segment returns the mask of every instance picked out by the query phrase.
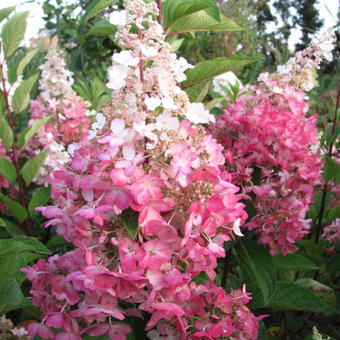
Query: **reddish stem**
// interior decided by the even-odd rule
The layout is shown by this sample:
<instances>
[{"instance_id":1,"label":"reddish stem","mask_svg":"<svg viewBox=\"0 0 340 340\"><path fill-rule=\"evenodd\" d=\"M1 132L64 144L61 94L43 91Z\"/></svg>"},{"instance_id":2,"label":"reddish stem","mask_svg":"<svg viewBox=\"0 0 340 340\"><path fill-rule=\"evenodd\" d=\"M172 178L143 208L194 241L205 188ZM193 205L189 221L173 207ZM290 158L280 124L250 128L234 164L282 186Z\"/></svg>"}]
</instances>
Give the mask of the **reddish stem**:
<instances>
[{"instance_id":1,"label":"reddish stem","mask_svg":"<svg viewBox=\"0 0 340 340\"><path fill-rule=\"evenodd\" d=\"M142 58L143 56L141 51L139 54L140 58L139 67L140 78L141 82L144 82L144 60ZM139 30L138 33L138 39L142 41L143 38L143 34L141 30Z\"/></svg>"},{"instance_id":2,"label":"reddish stem","mask_svg":"<svg viewBox=\"0 0 340 340\"><path fill-rule=\"evenodd\" d=\"M12 152L10 152L10 156L11 160L15 167L16 171L18 187L18 199L21 205L26 209L27 207L25 199L25 189L23 180L21 174L20 169L19 160L17 156L17 147L16 143L13 143ZM3 92L5 101L7 117L9 124L12 128L15 122L11 120L11 110L9 104L8 98L9 94L6 88L6 83L4 74L3 69L3 65L4 64L0 63L0 69L2 80ZM23 223L25 228L30 236L32 232L32 227L30 221L27 220Z\"/></svg>"},{"instance_id":3,"label":"reddish stem","mask_svg":"<svg viewBox=\"0 0 340 340\"><path fill-rule=\"evenodd\" d=\"M157 5L159 13L158 12L158 16L157 19L159 24L163 23L162 22L162 0L156 0Z\"/></svg>"}]
</instances>

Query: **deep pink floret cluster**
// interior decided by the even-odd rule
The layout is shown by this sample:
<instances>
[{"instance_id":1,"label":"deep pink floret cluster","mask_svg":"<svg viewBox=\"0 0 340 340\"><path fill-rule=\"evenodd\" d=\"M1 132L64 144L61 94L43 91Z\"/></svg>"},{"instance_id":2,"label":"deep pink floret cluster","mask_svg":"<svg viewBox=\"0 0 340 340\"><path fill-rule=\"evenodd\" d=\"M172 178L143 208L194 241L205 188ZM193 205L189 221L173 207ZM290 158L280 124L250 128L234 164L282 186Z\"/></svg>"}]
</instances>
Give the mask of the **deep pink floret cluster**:
<instances>
[{"instance_id":1,"label":"deep pink floret cluster","mask_svg":"<svg viewBox=\"0 0 340 340\"><path fill-rule=\"evenodd\" d=\"M316 115L307 116L308 106L303 92L298 92L288 85L280 90L276 81L268 81L257 86L244 89L251 93L243 94L233 103L229 103L225 113L217 120L215 133L220 143L225 146L224 154L228 165L228 169L233 172L233 180L244 188L245 197L253 202L256 211L246 226L259 234L259 242L268 245L272 256L280 251L284 254L293 252L297 249L294 243L309 233L311 221L304 218L313 200L315 187L321 182L320 172L322 165L318 153L318 136L316 126Z\"/></svg>"}]
</instances>

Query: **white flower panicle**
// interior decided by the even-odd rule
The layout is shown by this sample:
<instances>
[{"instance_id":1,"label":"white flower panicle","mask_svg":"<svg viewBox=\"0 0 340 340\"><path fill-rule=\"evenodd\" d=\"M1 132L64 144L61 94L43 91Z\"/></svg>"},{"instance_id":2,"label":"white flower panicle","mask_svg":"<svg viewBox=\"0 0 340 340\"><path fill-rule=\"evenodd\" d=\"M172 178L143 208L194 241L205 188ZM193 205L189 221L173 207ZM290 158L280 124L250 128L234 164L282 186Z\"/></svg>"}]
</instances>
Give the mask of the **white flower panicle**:
<instances>
[{"instance_id":1,"label":"white flower panicle","mask_svg":"<svg viewBox=\"0 0 340 340\"><path fill-rule=\"evenodd\" d=\"M68 98L75 97L76 95L72 88L73 82L73 73L69 71L66 67L65 61L63 57L60 49L51 46L48 50L45 63L39 67L42 71L41 76L39 83L40 95L44 101L50 104L55 102L56 98L63 97Z\"/></svg>"},{"instance_id":2,"label":"white flower panicle","mask_svg":"<svg viewBox=\"0 0 340 340\"><path fill-rule=\"evenodd\" d=\"M164 41L165 36L162 26L153 19L159 13L156 4L152 3L147 4L142 0L125 1L125 10L113 12L110 16L110 22L118 27L116 37L123 50L112 57L112 64L108 70L108 79L107 86L113 90L113 100L111 106L102 110L106 120L103 126L116 118L122 118L128 126L132 127L147 140L147 149L154 149L159 142L164 145L175 138L175 132L180 126L179 116L184 117L195 124L203 124L215 121L214 117L204 108L203 104L195 103L191 104L185 92L178 87L177 83L186 80L185 71L193 67L183 57L177 58L176 54L170 53L170 45ZM92 127L91 138L97 136L100 129L96 122ZM132 26L139 28L139 33L131 33Z\"/></svg>"},{"instance_id":3,"label":"white flower panicle","mask_svg":"<svg viewBox=\"0 0 340 340\"><path fill-rule=\"evenodd\" d=\"M283 91L285 85L289 85L298 90L307 92L312 90L316 84L315 77L315 70L319 68L321 63L324 59L330 61L333 59L332 52L335 46L334 34L331 28L319 36L304 50L297 52L295 56L289 59L285 65L279 65L276 73L271 74L263 73L260 75L258 80L263 82L274 81L276 82L276 92Z\"/></svg>"}]
</instances>

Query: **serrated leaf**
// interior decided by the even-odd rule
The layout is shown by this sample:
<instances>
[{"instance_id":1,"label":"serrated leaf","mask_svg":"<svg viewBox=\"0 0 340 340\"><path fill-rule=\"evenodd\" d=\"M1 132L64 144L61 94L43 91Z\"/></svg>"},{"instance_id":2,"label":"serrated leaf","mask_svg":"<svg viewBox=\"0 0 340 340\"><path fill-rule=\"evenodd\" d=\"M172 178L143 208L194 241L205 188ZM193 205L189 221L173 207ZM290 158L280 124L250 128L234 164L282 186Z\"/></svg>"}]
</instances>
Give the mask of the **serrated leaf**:
<instances>
[{"instance_id":1,"label":"serrated leaf","mask_svg":"<svg viewBox=\"0 0 340 340\"><path fill-rule=\"evenodd\" d=\"M284 256L279 254L274 256L273 259L275 265L280 267L283 268L293 270L317 270L321 268L307 258L299 254L295 253L293 254L288 254Z\"/></svg>"},{"instance_id":2,"label":"serrated leaf","mask_svg":"<svg viewBox=\"0 0 340 340\"><path fill-rule=\"evenodd\" d=\"M0 219L0 226L4 227L8 234L14 237L15 236L20 236L25 235L25 234L20 227L10 221L4 219Z\"/></svg>"},{"instance_id":3,"label":"serrated leaf","mask_svg":"<svg viewBox=\"0 0 340 340\"><path fill-rule=\"evenodd\" d=\"M115 2L115 0L94 0L92 1L91 1L87 8L83 18L84 21L88 21L89 20L101 12L106 8Z\"/></svg>"},{"instance_id":4,"label":"serrated leaf","mask_svg":"<svg viewBox=\"0 0 340 340\"><path fill-rule=\"evenodd\" d=\"M8 7L1 9L0 10L0 21L1 23L4 19L8 17L10 13L14 11L15 7L16 6L11 6L13 7Z\"/></svg>"},{"instance_id":5,"label":"serrated leaf","mask_svg":"<svg viewBox=\"0 0 340 340\"><path fill-rule=\"evenodd\" d=\"M333 159L327 156L325 159L325 164L323 170L323 176L326 181L328 181L333 180L336 184L340 183L340 164L339 164Z\"/></svg>"},{"instance_id":6,"label":"serrated leaf","mask_svg":"<svg viewBox=\"0 0 340 340\"><path fill-rule=\"evenodd\" d=\"M0 198L3 202L8 208L11 212L14 218L15 218L21 223L26 220L27 216L27 213L24 207L23 208L20 204L13 200L0 193Z\"/></svg>"},{"instance_id":7,"label":"serrated leaf","mask_svg":"<svg viewBox=\"0 0 340 340\"><path fill-rule=\"evenodd\" d=\"M34 57L37 53L39 51L38 47L37 49L33 49L29 50L27 54L23 57L19 63L16 72L18 78L23 72L26 67Z\"/></svg>"},{"instance_id":8,"label":"serrated leaf","mask_svg":"<svg viewBox=\"0 0 340 340\"><path fill-rule=\"evenodd\" d=\"M50 254L50 251L37 239L33 237L18 236L13 238L0 240L0 313L2 313L29 305L22 293L20 286L25 279L25 274L20 271L20 268L26 267L28 263L36 259Z\"/></svg>"},{"instance_id":9,"label":"serrated leaf","mask_svg":"<svg viewBox=\"0 0 340 340\"><path fill-rule=\"evenodd\" d=\"M276 286L276 273L274 264L272 258L265 247L251 240L246 240L244 239L237 244L235 248L242 275L249 291L256 293L264 306L266 306L275 290Z\"/></svg>"},{"instance_id":10,"label":"serrated leaf","mask_svg":"<svg viewBox=\"0 0 340 340\"><path fill-rule=\"evenodd\" d=\"M13 54L13 53L17 48L24 37L26 29L28 12L21 12L15 14L10 18L8 20L4 25L2 29L1 36L2 37L4 53L6 58Z\"/></svg>"},{"instance_id":11,"label":"serrated leaf","mask_svg":"<svg viewBox=\"0 0 340 340\"><path fill-rule=\"evenodd\" d=\"M20 241L16 240L16 238L12 238L10 239L1 239L0 242L0 257L4 256L5 255L13 255L25 252L34 251L34 247L31 246L24 243Z\"/></svg>"},{"instance_id":12,"label":"serrated leaf","mask_svg":"<svg viewBox=\"0 0 340 340\"><path fill-rule=\"evenodd\" d=\"M217 7L215 0L167 0L163 2L162 6L163 20L163 24L166 28L172 24L180 18L201 10L206 9L212 6Z\"/></svg>"},{"instance_id":13,"label":"serrated leaf","mask_svg":"<svg viewBox=\"0 0 340 340\"><path fill-rule=\"evenodd\" d=\"M19 236L12 239L18 242L20 242L28 246L32 247L34 252L37 253L44 255L50 255L51 253L51 251L42 243L36 238L35 237Z\"/></svg>"},{"instance_id":14,"label":"serrated leaf","mask_svg":"<svg viewBox=\"0 0 340 340\"><path fill-rule=\"evenodd\" d=\"M4 314L12 310L20 308L28 304L28 302L23 294L19 284L14 277L10 277L0 282L0 314Z\"/></svg>"},{"instance_id":15,"label":"serrated leaf","mask_svg":"<svg viewBox=\"0 0 340 340\"><path fill-rule=\"evenodd\" d=\"M186 74L187 78L183 83L183 87L187 88L211 79L216 76L224 73L229 71L233 71L235 72L241 69L245 66L255 61L255 58L241 57L231 57L227 58L222 57L209 60L196 64L194 68L187 70Z\"/></svg>"},{"instance_id":16,"label":"serrated leaf","mask_svg":"<svg viewBox=\"0 0 340 340\"><path fill-rule=\"evenodd\" d=\"M329 306L325 303L312 292L311 291L296 284L291 282L282 282L278 281L276 285L276 289L268 305L268 307L280 310L310 311L311 312L322 312L326 310Z\"/></svg>"},{"instance_id":17,"label":"serrated leaf","mask_svg":"<svg viewBox=\"0 0 340 340\"><path fill-rule=\"evenodd\" d=\"M105 36L113 34L117 31L117 28L108 21L109 20L104 19L95 23L92 27L87 34L88 35L101 36Z\"/></svg>"},{"instance_id":18,"label":"serrated leaf","mask_svg":"<svg viewBox=\"0 0 340 340\"><path fill-rule=\"evenodd\" d=\"M221 16L221 20L219 21L215 19L204 10L202 10L181 18L171 25L166 31L167 37L189 32L212 31L224 31L233 32L242 31L243 29L239 26L232 20L227 18L228 17Z\"/></svg>"},{"instance_id":19,"label":"serrated leaf","mask_svg":"<svg viewBox=\"0 0 340 340\"><path fill-rule=\"evenodd\" d=\"M18 144L20 148L23 148L27 143L35 134L38 130L50 120L52 116L46 116L46 117L39 119L33 122L32 126L24 129L21 133L18 139Z\"/></svg>"},{"instance_id":20,"label":"serrated leaf","mask_svg":"<svg viewBox=\"0 0 340 340\"><path fill-rule=\"evenodd\" d=\"M12 103L13 111L17 113L19 113L23 111L28 107L30 99L30 93L34 85L35 84L39 77L39 73L38 73L23 81L19 87L16 90L13 96Z\"/></svg>"},{"instance_id":21,"label":"serrated leaf","mask_svg":"<svg viewBox=\"0 0 340 340\"><path fill-rule=\"evenodd\" d=\"M47 151L45 151L40 153L25 163L21 170L21 173L26 184L28 186L37 175L47 156Z\"/></svg>"},{"instance_id":22,"label":"serrated leaf","mask_svg":"<svg viewBox=\"0 0 340 340\"><path fill-rule=\"evenodd\" d=\"M44 187L42 187L38 189L32 197L30 201L28 206L28 210L31 216L37 216L39 213L34 209L40 206L45 206L43 205L47 204L50 199L50 188Z\"/></svg>"},{"instance_id":23,"label":"serrated leaf","mask_svg":"<svg viewBox=\"0 0 340 340\"><path fill-rule=\"evenodd\" d=\"M16 170L14 166L11 162L6 159L2 157L0 157L0 174L4 176L9 182L9 183L13 185L15 183L16 179Z\"/></svg>"},{"instance_id":24,"label":"serrated leaf","mask_svg":"<svg viewBox=\"0 0 340 340\"><path fill-rule=\"evenodd\" d=\"M0 138L2 142L7 149L10 149L13 143L13 133L11 128L8 123L6 119L2 117L0 117Z\"/></svg>"},{"instance_id":25,"label":"serrated leaf","mask_svg":"<svg viewBox=\"0 0 340 340\"><path fill-rule=\"evenodd\" d=\"M122 212L121 217L125 228L131 238L135 239L138 233L138 215L134 214L131 214L130 211L126 210Z\"/></svg>"},{"instance_id":26,"label":"serrated leaf","mask_svg":"<svg viewBox=\"0 0 340 340\"><path fill-rule=\"evenodd\" d=\"M209 90L210 85L210 81L204 81L206 82L202 82L194 86L187 88L185 91L188 95L191 102L202 102L206 96Z\"/></svg>"}]
</instances>

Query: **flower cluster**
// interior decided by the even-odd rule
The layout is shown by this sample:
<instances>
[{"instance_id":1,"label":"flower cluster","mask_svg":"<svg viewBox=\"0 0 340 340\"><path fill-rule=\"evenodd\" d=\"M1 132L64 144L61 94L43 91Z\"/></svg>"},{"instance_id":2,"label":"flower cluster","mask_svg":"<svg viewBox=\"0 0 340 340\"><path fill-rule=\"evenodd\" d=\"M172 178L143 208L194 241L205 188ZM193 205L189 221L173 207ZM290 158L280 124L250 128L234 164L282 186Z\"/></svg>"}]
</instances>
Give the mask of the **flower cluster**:
<instances>
[{"instance_id":1,"label":"flower cluster","mask_svg":"<svg viewBox=\"0 0 340 340\"><path fill-rule=\"evenodd\" d=\"M28 147L30 150L35 149L48 148L48 155L37 181L43 183L52 170L59 168L63 165L70 161L70 156L66 150L69 145L82 139L83 135L87 133L88 128L90 124L88 106L74 91L71 87L73 83L72 73L67 70L63 57L62 52L58 47L51 46L48 51L46 61L41 67L42 71L41 78L39 84L40 96L34 100L31 101L30 106L31 119L29 123L31 125L38 120L50 116L49 120L38 132L34 140Z\"/></svg>"},{"instance_id":2,"label":"flower cluster","mask_svg":"<svg viewBox=\"0 0 340 340\"><path fill-rule=\"evenodd\" d=\"M319 68L323 58L330 62L333 58L332 51L334 48L334 38L332 35L332 29L321 35L316 39L305 49L296 53L294 57L290 58L286 64L278 66L277 73L270 74L266 73L262 73L259 78L259 80L263 81L269 85L272 89L272 91L282 92L286 85L289 85L299 91L311 91L314 87L316 82L315 79L316 74L315 70Z\"/></svg>"},{"instance_id":3,"label":"flower cluster","mask_svg":"<svg viewBox=\"0 0 340 340\"><path fill-rule=\"evenodd\" d=\"M319 66L323 56L328 58L330 47L326 36L320 43L314 43L304 51L299 52L294 60L290 60L285 67L286 71L281 66L278 73L260 75L258 83L254 86L249 86L245 88L235 103L229 103L225 113L221 115L212 131L220 143L225 146L225 159L236 183L244 187L244 198L253 201L256 212L246 226L260 234L259 242L268 245L272 255L280 251L284 254L296 251L294 243L309 232L311 221L304 218L313 199L315 186L321 183L320 171L322 167L318 152L318 136L316 128L316 115L307 117L308 106L306 102L307 95L300 89L307 90L307 79L312 72L312 68Z\"/></svg>"},{"instance_id":4,"label":"flower cluster","mask_svg":"<svg viewBox=\"0 0 340 340\"><path fill-rule=\"evenodd\" d=\"M108 71L108 85L113 91L113 100L96 117L88 137L74 145L71 164L53 172L51 180L52 197L56 205L38 208L49 220L45 226L55 225L59 234L76 246L75 250L64 255L51 257L48 262L41 260L34 266L24 270L32 282L33 303L44 311L43 323L30 325L28 333L47 338L77 340L84 334L95 335L107 334L110 339L125 339L130 330L126 323L118 322L128 317L142 317L145 312L151 315L147 328L149 339L215 339L227 337L231 339L256 339L259 317L255 317L245 306L251 300L245 290L235 290L228 294L212 282L216 277L217 259L225 255L223 243L241 234L240 227L247 218L238 187L231 183L232 175L225 170L222 147L200 124L214 121L214 117L200 103L190 103L186 94L175 83L185 79L184 70L191 66L184 60L170 53L169 45L165 42L162 27L154 20L158 10L154 3L147 4L142 0L126 0L125 10L111 15L111 21L118 25L117 37L123 50L113 55L112 64ZM210 280L202 284L195 283L196 278L206 272ZM59 328L63 330L57 334L50 328Z\"/></svg>"},{"instance_id":5,"label":"flower cluster","mask_svg":"<svg viewBox=\"0 0 340 340\"><path fill-rule=\"evenodd\" d=\"M324 228L324 232L322 237L327 239L330 243L335 244L339 244L340 242L340 218L336 218L332 223Z\"/></svg>"},{"instance_id":6,"label":"flower cluster","mask_svg":"<svg viewBox=\"0 0 340 340\"><path fill-rule=\"evenodd\" d=\"M0 317L0 339L3 340L19 340L17 339L24 340L28 340L28 332L23 327L19 327L19 328L15 327L10 319L7 319L4 315Z\"/></svg>"}]
</instances>

